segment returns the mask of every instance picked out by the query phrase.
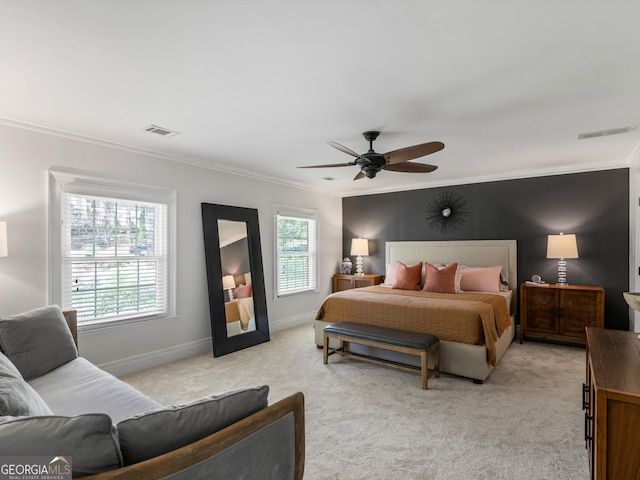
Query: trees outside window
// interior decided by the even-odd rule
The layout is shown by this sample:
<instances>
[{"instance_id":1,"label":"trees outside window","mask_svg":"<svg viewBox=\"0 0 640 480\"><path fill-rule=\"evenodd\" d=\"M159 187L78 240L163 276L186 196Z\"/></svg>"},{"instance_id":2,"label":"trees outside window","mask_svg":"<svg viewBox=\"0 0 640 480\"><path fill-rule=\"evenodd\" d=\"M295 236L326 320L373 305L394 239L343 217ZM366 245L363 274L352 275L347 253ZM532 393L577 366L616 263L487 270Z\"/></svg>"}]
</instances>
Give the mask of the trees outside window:
<instances>
[{"instance_id":1,"label":"trees outside window","mask_svg":"<svg viewBox=\"0 0 640 480\"><path fill-rule=\"evenodd\" d=\"M277 236L276 243L277 274L276 284L277 295L280 296L288 294L315 290L317 283L317 221L313 212L291 210L284 212L280 209L276 214L276 232Z\"/></svg>"},{"instance_id":2,"label":"trees outside window","mask_svg":"<svg viewBox=\"0 0 640 480\"><path fill-rule=\"evenodd\" d=\"M55 212L52 233L52 255L55 255L53 283L53 300L64 308L77 310L79 325L151 316L167 316L171 308L171 278L169 215L171 208L171 195L154 194L135 195L128 187L126 195L118 186L95 188L96 194L91 194L92 186L85 181L71 180L63 176L53 178L60 189L53 202Z\"/></svg>"}]
</instances>

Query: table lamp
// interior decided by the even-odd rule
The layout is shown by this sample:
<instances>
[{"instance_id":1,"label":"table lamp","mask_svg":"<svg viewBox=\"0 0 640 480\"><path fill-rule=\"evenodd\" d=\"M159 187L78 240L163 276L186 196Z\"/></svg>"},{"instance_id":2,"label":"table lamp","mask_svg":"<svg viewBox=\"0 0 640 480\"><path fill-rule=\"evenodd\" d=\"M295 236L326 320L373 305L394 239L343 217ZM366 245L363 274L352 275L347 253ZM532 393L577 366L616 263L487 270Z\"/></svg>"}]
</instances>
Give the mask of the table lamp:
<instances>
[{"instance_id":1,"label":"table lamp","mask_svg":"<svg viewBox=\"0 0 640 480\"><path fill-rule=\"evenodd\" d=\"M561 287L567 286L566 273L566 263L565 259L570 258L579 258L578 254L576 238L575 234L566 234L561 233L558 235L548 235L547 258L552 259L558 259L558 276L557 285Z\"/></svg>"},{"instance_id":2,"label":"table lamp","mask_svg":"<svg viewBox=\"0 0 640 480\"><path fill-rule=\"evenodd\" d=\"M227 290L229 298L229 302L234 300L233 295L232 288L233 290L236 286L235 281L233 275L224 275L222 281L223 285L223 289Z\"/></svg>"},{"instance_id":3,"label":"table lamp","mask_svg":"<svg viewBox=\"0 0 640 480\"><path fill-rule=\"evenodd\" d=\"M368 241L369 240L361 238L356 239L352 239L351 250L351 255L357 256L356 263L356 275L363 275L362 256L369 256Z\"/></svg>"}]
</instances>

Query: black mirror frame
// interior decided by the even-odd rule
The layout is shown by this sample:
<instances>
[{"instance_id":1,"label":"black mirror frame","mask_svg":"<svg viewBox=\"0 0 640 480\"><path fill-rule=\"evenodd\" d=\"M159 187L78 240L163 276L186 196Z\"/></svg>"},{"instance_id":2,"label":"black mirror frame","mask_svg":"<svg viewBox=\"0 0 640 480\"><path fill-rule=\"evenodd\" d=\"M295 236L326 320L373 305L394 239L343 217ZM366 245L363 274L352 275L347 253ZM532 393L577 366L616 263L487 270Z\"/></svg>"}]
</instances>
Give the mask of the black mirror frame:
<instances>
[{"instance_id":1,"label":"black mirror frame","mask_svg":"<svg viewBox=\"0 0 640 480\"><path fill-rule=\"evenodd\" d=\"M259 210L255 209L215 204L201 203L209 297L210 317L214 358L220 356L255 345L266 342L270 340L262 259L258 215ZM222 270L220 256L218 224L218 220L225 220L246 222L249 257L254 303L254 311L256 327L255 331L229 337L227 333L224 296L224 290L222 284Z\"/></svg>"}]
</instances>

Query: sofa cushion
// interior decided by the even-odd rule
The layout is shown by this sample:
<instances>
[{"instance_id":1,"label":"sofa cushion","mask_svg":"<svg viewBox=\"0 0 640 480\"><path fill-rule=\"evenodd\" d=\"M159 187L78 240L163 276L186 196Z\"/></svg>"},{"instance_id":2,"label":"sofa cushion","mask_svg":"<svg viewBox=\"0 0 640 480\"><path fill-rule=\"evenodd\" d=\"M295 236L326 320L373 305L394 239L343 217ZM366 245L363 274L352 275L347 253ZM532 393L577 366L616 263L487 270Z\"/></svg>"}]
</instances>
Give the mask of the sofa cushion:
<instances>
[{"instance_id":1,"label":"sofa cushion","mask_svg":"<svg viewBox=\"0 0 640 480\"><path fill-rule=\"evenodd\" d=\"M131 465L185 446L216 432L262 409L267 407L268 386L257 387L231 391L220 395L210 396L189 404L176 406L135 416L117 424L119 441L125 465Z\"/></svg>"},{"instance_id":2,"label":"sofa cushion","mask_svg":"<svg viewBox=\"0 0 640 480\"><path fill-rule=\"evenodd\" d=\"M119 448L115 428L107 414L90 414L73 417L51 416L21 417L0 417L0 452L6 456L45 456L64 455L72 457L72 477L90 475L122 467L122 458Z\"/></svg>"},{"instance_id":3,"label":"sofa cushion","mask_svg":"<svg viewBox=\"0 0 640 480\"><path fill-rule=\"evenodd\" d=\"M9 360L6 356L0 353L0 416L15 416L48 415L53 413L35 390L25 381L15 366Z\"/></svg>"},{"instance_id":4,"label":"sofa cushion","mask_svg":"<svg viewBox=\"0 0 640 480\"><path fill-rule=\"evenodd\" d=\"M23 378L19 371L11 361L0 351L0 376L7 377L12 377Z\"/></svg>"},{"instance_id":5,"label":"sofa cushion","mask_svg":"<svg viewBox=\"0 0 640 480\"><path fill-rule=\"evenodd\" d=\"M68 416L99 412L108 414L115 424L136 414L156 409L164 408L164 405L139 391L130 385L94 365L83 357L77 357L71 361L42 376L29 381L30 385L35 389L55 414Z\"/></svg>"},{"instance_id":6,"label":"sofa cushion","mask_svg":"<svg viewBox=\"0 0 640 480\"><path fill-rule=\"evenodd\" d=\"M0 348L17 368L26 380L38 377L77 357L78 353L71 332L59 307L54 305L36 309L20 314L0 319Z\"/></svg>"}]
</instances>

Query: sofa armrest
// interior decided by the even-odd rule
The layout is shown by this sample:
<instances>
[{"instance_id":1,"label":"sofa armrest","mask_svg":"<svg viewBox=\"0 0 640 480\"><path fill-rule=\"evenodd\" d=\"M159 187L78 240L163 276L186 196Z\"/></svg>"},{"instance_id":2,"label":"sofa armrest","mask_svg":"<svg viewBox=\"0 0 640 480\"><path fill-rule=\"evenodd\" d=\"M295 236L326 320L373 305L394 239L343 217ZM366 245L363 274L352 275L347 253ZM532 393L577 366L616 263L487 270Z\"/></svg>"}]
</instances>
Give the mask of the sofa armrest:
<instances>
[{"instance_id":1,"label":"sofa armrest","mask_svg":"<svg viewBox=\"0 0 640 480\"><path fill-rule=\"evenodd\" d=\"M228 478L224 472L225 469L246 467L247 450L259 457L262 453L255 450L265 447L256 472L268 472L282 467L282 465L269 465L269 449L287 442L273 441L268 435L274 425L286 425L283 430L293 446L292 473L291 480L301 480L303 476L305 455L304 396L300 391L273 404L211 435L189 445L157 457L129 466L95 475L84 477L80 480L158 480L174 475L179 476L180 471L185 474L184 478ZM243 462L229 462L229 458L234 458L235 452ZM246 450L246 440L251 440L250 449ZM210 473L198 475L203 469Z\"/></svg>"},{"instance_id":2,"label":"sofa armrest","mask_svg":"<svg viewBox=\"0 0 640 480\"><path fill-rule=\"evenodd\" d=\"M72 334L73 339L77 348L78 348L77 325L77 310L67 310L62 312L69 327Z\"/></svg>"}]
</instances>

